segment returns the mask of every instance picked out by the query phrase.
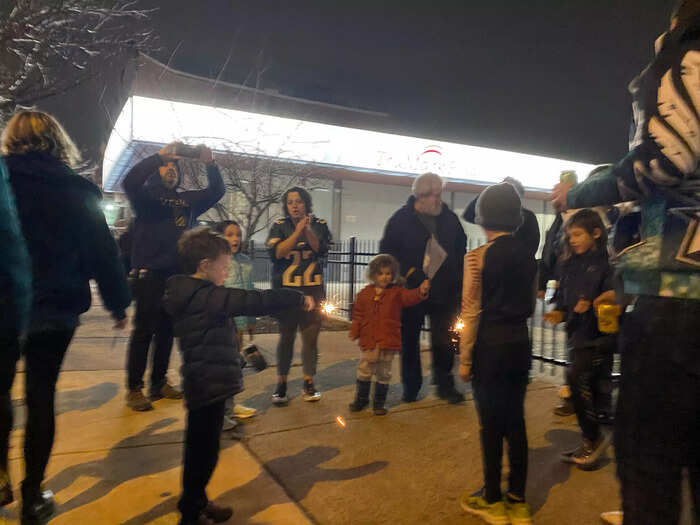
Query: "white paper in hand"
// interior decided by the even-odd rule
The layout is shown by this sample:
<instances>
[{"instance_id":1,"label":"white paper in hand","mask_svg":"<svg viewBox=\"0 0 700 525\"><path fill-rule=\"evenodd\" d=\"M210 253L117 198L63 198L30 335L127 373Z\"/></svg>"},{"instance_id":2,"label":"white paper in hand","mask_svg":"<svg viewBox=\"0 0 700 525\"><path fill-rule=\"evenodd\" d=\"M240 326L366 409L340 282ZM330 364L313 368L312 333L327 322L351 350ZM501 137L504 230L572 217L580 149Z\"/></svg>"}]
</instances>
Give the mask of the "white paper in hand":
<instances>
[{"instance_id":1,"label":"white paper in hand","mask_svg":"<svg viewBox=\"0 0 700 525\"><path fill-rule=\"evenodd\" d=\"M435 236L432 234L426 245L423 263L423 271L428 279L432 279L435 275L447 257L447 252L442 247Z\"/></svg>"}]
</instances>

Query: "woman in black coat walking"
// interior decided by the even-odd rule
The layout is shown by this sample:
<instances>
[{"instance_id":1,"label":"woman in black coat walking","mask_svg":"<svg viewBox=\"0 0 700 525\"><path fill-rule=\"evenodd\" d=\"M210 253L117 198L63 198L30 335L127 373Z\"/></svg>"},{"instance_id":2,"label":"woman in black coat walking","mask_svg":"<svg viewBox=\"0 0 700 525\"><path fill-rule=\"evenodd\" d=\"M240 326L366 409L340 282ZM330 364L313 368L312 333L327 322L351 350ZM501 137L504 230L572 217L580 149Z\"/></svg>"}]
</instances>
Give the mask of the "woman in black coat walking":
<instances>
[{"instance_id":1,"label":"woman in black coat walking","mask_svg":"<svg viewBox=\"0 0 700 525\"><path fill-rule=\"evenodd\" d=\"M21 351L25 361L27 419L24 444L25 478L22 484L22 523L42 523L48 520L55 510L51 491L42 492L41 485L50 455L55 432L54 409L55 388L62 361L78 324L79 315L89 309L91 301L89 279L96 279L106 309L110 311L115 321L115 328L126 328L126 310L131 300L116 244L112 237L101 209L101 192L93 183L77 175L72 169L79 160L78 150L58 122L51 116L41 112L23 111L14 115L3 132L0 147L9 172L10 183L15 195L18 215L31 260L33 279L33 300L29 327ZM0 372L4 376L1 385L11 385L19 353ZM0 427L8 432L12 425L2 420ZM7 440L0 438L0 443L7 447Z\"/></svg>"}]
</instances>

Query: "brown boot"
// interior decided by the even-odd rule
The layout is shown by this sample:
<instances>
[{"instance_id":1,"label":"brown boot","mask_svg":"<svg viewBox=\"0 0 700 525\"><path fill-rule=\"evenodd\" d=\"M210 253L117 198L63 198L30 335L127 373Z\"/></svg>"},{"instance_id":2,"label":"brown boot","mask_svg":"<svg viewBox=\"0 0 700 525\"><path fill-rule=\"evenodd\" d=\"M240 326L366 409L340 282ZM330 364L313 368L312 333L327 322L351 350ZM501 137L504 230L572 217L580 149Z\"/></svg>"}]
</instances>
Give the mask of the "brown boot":
<instances>
[{"instance_id":1,"label":"brown boot","mask_svg":"<svg viewBox=\"0 0 700 525\"><path fill-rule=\"evenodd\" d=\"M173 387L167 383L165 383L158 392L151 392L150 397L151 401L155 401L163 398L173 400L179 400L183 398L183 393Z\"/></svg>"},{"instance_id":2,"label":"brown boot","mask_svg":"<svg viewBox=\"0 0 700 525\"><path fill-rule=\"evenodd\" d=\"M151 402L144 396L141 390L132 390L127 393L126 399L128 407L135 411L148 411L153 409Z\"/></svg>"}]
</instances>

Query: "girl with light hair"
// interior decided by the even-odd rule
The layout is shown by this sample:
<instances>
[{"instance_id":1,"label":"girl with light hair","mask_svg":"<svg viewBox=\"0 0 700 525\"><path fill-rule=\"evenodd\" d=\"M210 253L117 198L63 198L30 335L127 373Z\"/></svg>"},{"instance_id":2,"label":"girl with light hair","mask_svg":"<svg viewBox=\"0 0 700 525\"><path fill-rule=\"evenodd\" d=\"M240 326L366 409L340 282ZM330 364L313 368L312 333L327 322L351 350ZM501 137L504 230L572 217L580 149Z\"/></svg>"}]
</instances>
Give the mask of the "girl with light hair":
<instances>
[{"instance_id":1,"label":"girl with light hair","mask_svg":"<svg viewBox=\"0 0 700 525\"><path fill-rule=\"evenodd\" d=\"M4 155L20 155L32 152L43 152L74 169L81 161L80 153L71 139L59 122L52 116L46 113L38 111L21 111L13 116L2 134L0 145L0 152Z\"/></svg>"}]
</instances>

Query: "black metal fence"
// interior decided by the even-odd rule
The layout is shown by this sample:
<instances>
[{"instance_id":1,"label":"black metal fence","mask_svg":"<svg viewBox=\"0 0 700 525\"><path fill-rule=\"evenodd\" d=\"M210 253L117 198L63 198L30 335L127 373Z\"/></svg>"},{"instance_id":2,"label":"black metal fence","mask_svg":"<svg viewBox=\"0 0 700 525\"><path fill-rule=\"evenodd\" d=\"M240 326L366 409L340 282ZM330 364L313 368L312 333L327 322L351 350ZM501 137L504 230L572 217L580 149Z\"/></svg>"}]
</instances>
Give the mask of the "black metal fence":
<instances>
[{"instance_id":1,"label":"black metal fence","mask_svg":"<svg viewBox=\"0 0 700 525\"><path fill-rule=\"evenodd\" d=\"M353 238L333 244L324 266L324 278L328 300L338 308L340 316L349 320L355 295L367 282L365 274L368 263L379 251L379 242L374 240L364 240ZM543 316L547 307L544 301L538 299L535 313L529 321L529 325L533 348L533 357L539 361L539 372L551 371L553 375L559 366L565 365L567 356L565 331L562 326L553 327L543 321ZM267 250L263 246L250 242L249 255L253 259L255 287L262 289L269 289L272 264ZM483 244L486 240L469 238L467 250L471 250Z\"/></svg>"}]
</instances>

